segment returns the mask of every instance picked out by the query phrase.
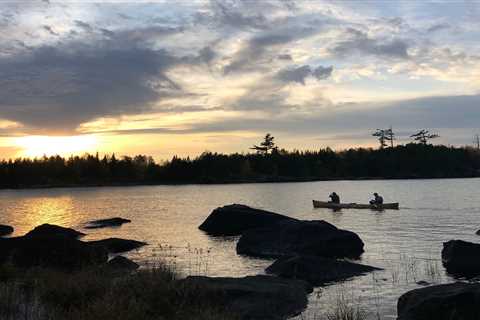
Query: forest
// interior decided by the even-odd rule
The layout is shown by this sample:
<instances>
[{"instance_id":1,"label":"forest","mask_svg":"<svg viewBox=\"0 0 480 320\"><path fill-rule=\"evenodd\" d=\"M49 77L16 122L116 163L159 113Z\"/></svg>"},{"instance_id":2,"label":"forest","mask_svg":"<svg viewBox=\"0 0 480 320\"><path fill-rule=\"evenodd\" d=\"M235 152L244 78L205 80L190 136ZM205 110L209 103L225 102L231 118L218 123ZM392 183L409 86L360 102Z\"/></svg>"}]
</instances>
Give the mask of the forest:
<instances>
[{"instance_id":1,"label":"forest","mask_svg":"<svg viewBox=\"0 0 480 320\"><path fill-rule=\"evenodd\" d=\"M193 159L174 156L171 160L156 164L152 157L138 155L134 157L109 155L102 156L89 154L65 158L58 156L54 156L31 159L23 158L0 161L0 188L19 188L42 187L158 184L211 183L276 182L345 179L453 178L480 176L480 150L469 147L451 147L420 143L411 143L387 148L355 148L339 151L326 148L313 151L288 151L274 147L254 146L255 152L227 154L205 152Z\"/></svg>"}]
</instances>

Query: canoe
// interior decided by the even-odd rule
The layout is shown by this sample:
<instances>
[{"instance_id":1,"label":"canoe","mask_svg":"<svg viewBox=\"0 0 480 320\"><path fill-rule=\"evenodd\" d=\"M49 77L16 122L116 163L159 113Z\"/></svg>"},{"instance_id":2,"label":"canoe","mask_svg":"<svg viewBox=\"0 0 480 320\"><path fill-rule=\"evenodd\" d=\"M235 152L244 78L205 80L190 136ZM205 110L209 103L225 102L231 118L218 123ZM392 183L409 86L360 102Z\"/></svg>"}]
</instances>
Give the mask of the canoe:
<instances>
[{"instance_id":1,"label":"canoe","mask_svg":"<svg viewBox=\"0 0 480 320\"><path fill-rule=\"evenodd\" d=\"M344 203L336 204L334 203L321 201L313 200L313 207L316 208L320 208L343 209L367 209L376 210L393 209L398 210L399 208L399 203L385 203L381 205L364 204L350 203Z\"/></svg>"}]
</instances>

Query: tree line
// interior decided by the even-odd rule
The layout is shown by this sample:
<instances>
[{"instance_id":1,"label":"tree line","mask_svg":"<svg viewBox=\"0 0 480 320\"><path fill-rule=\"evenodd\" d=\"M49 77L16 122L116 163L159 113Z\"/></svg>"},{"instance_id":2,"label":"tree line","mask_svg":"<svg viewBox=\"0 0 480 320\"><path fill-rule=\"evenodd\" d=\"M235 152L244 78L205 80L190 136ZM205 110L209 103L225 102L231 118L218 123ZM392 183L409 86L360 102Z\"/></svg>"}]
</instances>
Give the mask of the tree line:
<instances>
[{"instance_id":1,"label":"tree line","mask_svg":"<svg viewBox=\"0 0 480 320\"><path fill-rule=\"evenodd\" d=\"M140 155L134 157L109 155L102 156L89 154L66 158L55 156L32 159L21 158L0 161L0 188L13 188L55 186L113 185L144 184L211 183L257 182L276 181L301 181L339 179L402 178L436 178L475 177L480 176L480 150L468 147L452 147L419 143L412 143L386 148L375 149L369 148L356 148L340 151L334 151L330 148L308 151L289 151L276 147L270 134L266 145L260 144L254 153L240 153L226 154L205 152L194 158L182 158L175 156L170 160L157 164L151 157Z\"/></svg>"}]
</instances>

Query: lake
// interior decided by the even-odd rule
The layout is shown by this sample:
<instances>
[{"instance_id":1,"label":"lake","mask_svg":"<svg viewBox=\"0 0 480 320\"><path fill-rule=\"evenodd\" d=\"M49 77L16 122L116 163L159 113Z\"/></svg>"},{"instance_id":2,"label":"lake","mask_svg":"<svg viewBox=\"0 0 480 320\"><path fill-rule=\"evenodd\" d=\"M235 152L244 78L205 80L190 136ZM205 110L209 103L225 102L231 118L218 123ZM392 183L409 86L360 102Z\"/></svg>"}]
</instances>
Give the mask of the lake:
<instances>
[{"instance_id":1,"label":"lake","mask_svg":"<svg viewBox=\"0 0 480 320\"><path fill-rule=\"evenodd\" d=\"M453 239L472 241L480 240L474 233L480 228L480 198L478 194L480 179L441 179L427 180L328 181L324 182L209 185L113 187L89 188L19 190L0 191L0 224L10 224L16 228L15 235L20 235L43 223L50 223L71 227L87 233L86 240L116 236L146 241L151 245L126 255L145 266L165 259L183 274L205 274L213 276L236 276L260 274L273 261L237 256L235 250L237 237L217 238L207 236L197 228L215 207L233 203L240 203L280 213L300 219L323 219L339 227L356 232L365 243L365 251L360 262L386 269L341 283L317 289L310 297L309 307L299 319L313 319L319 317L341 299L359 306L368 313L370 319L395 319L397 298L410 289L422 287L416 282L443 283L455 280L446 275L441 263L440 254L443 242ZM375 191L380 193L387 202L400 202L401 210L378 212L363 210L344 210L336 213L328 209L312 209L312 199L326 199L333 190L340 194L342 202L367 202ZM84 228L86 221L115 216L131 219L132 223L116 228L89 230Z\"/></svg>"}]
</instances>

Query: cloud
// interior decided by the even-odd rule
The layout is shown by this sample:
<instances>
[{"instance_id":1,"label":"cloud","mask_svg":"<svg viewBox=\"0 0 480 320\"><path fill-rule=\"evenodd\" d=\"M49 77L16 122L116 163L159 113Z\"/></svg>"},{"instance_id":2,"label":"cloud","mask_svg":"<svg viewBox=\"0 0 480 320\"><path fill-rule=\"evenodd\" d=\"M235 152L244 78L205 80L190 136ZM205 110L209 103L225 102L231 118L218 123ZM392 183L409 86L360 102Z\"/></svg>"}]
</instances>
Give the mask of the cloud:
<instances>
[{"instance_id":1,"label":"cloud","mask_svg":"<svg viewBox=\"0 0 480 320\"><path fill-rule=\"evenodd\" d=\"M54 36L59 36L59 34L58 33L54 31L52 27L47 25L45 25L41 27L51 35Z\"/></svg>"},{"instance_id":2,"label":"cloud","mask_svg":"<svg viewBox=\"0 0 480 320\"><path fill-rule=\"evenodd\" d=\"M307 77L313 76L319 80L324 80L331 76L333 70L332 66L328 67L324 67L320 66L313 70L309 65L302 66L284 69L278 72L276 76L276 80L277 79L284 82L296 82L305 85L305 81Z\"/></svg>"},{"instance_id":3,"label":"cloud","mask_svg":"<svg viewBox=\"0 0 480 320\"><path fill-rule=\"evenodd\" d=\"M56 131L72 131L81 123L106 115L116 116L146 112L159 100L163 97L176 94L181 90L178 85L167 76L166 72L182 60L162 50L157 50L118 43L106 42L87 46L83 43L69 43L65 46L50 47L46 46L35 48L31 53L0 59L0 68L2 75L0 82L0 117L19 122L35 130Z\"/></svg>"},{"instance_id":4,"label":"cloud","mask_svg":"<svg viewBox=\"0 0 480 320\"><path fill-rule=\"evenodd\" d=\"M339 41L331 48L329 50L331 54L344 57L354 53L360 53L367 54L379 57L384 57L400 59L406 59L409 57L408 52L408 44L405 40L396 38L390 39L378 39L370 38L366 33L356 29L348 28L346 32L347 39Z\"/></svg>"},{"instance_id":5,"label":"cloud","mask_svg":"<svg viewBox=\"0 0 480 320\"><path fill-rule=\"evenodd\" d=\"M249 71L261 71L262 67L267 69L272 60L278 56L278 49L287 44L315 34L318 31L310 27L297 27L293 28L285 28L277 30L273 32L266 32L258 34L249 39L243 44L242 48L235 53L228 64L224 68L224 74Z\"/></svg>"}]
</instances>

